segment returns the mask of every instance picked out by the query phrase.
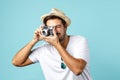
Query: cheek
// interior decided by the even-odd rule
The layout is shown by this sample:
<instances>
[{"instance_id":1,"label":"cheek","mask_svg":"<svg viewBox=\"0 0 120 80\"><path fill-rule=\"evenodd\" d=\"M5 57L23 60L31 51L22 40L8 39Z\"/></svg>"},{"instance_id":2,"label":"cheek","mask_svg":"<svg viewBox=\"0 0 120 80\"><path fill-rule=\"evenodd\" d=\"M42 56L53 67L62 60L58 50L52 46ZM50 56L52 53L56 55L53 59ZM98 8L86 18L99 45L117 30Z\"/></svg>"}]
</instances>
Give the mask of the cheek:
<instances>
[{"instance_id":1,"label":"cheek","mask_svg":"<svg viewBox=\"0 0 120 80\"><path fill-rule=\"evenodd\" d=\"M62 29L58 28L56 28L56 32L57 32L61 33L62 31Z\"/></svg>"},{"instance_id":2,"label":"cheek","mask_svg":"<svg viewBox=\"0 0 120 80\"><path fill-rule=\"evenodd\" d=\"M61 31L64 33L66 33L66 28L65 28Z\"/></svg>"},{"instance_id":3,"label":"cheek","mask_svg":"<svg viewBox=\"0 0 120 80\"><path fill-rule=\"evenodd\" d=\"M63 36L66 32L66 30L64 28L62 31L61 29L61 33Z\"/></svg>"},{"instance_id":4,"label":"cheek","mask_svg":"<svg viewBox=\"0 0 120 80\"><path fill-rule=\"evenodd\" d=\"M64 34L66 32L66 28L58 28L57 27L56 32L58 32L62 34Z\"/></svg>"}]
</instances>

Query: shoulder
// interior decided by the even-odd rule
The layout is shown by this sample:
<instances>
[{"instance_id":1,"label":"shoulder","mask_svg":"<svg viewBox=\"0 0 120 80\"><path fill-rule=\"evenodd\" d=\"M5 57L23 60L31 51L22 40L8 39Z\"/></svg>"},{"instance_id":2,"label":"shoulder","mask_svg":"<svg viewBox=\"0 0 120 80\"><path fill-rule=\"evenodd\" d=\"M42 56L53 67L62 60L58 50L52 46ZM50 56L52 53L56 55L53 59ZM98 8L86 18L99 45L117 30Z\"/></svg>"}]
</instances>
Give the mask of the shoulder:
<instances>
[{"instance_id":1,"label":"shoulder","mask_svg":"<svg viewBox=\"0 0 120 80\"><path fill-rule=\"evenodd\" d=\"M87 39L87 38L83 36L79 35L72 35L70 36L72 41L76 41L83 42L85 41L86 43Z\"/></svg>"}]
</instances>

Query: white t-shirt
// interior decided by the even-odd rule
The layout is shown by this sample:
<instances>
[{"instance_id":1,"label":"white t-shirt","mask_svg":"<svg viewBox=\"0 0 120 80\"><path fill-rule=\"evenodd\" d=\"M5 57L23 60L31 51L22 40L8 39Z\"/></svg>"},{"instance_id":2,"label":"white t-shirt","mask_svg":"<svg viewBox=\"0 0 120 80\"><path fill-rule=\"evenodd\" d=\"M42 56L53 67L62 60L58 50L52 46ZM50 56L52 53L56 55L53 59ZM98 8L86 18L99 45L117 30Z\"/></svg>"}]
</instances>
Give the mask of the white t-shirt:
<instances>
[{"instance_id":1,"label":"white t-shirt","mask_svg":"<svg viewBox=\"0 0 120 80\"><path fill-rule=\"evenodd\" d=\"M39 62L43 71L44 75L46 80L92 80L89 72L89 53L87 41L84 37L80 36L70 36L70 40L69 41L66 49L70 55L71 53L71 55L76 58L80 58L86 61L87 63L87 64L83 71L80 75L75 75L67 66L66 69L62 69L61 66L61 61L62 63L61 57L55 47L47 43L33 50L30 56L29 57L31 61L35 63L35 62Z\"/></svg>"}]
</instances>

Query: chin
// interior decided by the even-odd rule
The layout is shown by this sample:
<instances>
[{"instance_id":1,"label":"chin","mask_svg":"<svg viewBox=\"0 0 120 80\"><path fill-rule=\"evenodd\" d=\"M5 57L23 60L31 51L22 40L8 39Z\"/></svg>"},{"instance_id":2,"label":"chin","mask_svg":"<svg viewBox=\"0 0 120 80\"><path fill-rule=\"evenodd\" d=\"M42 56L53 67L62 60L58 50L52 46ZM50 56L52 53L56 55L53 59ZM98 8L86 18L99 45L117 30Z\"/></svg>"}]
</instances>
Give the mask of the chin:
<instances>
[{"instance_id":1,"label":"chin","mask_svg":"<svg viewBox=\"0 0 120 80\"><path fill-rule=\"evenodd\" d=\"M63 41L65 37L63 36L58 35L58 37L60 42Z\"/></svg>"},{"instance_id":2,"label":"chin","mask_svg":"<svg viewBox=\"0 0 120 80\"><path fill-rule=\"evenodd\" d=\"M58 39L60 40L59 41L61 42L65 39L62 37Z\"/></svg>"},{"instance_id":3,"label":"chin","mask_svg":"<svg viewBox=\"0 0 120 80\"><path fill-rule=\"evenodd\" d=\"M64 41L62 40L64 39L59 39L60 42Z\"/></svg>"}]
</instances>

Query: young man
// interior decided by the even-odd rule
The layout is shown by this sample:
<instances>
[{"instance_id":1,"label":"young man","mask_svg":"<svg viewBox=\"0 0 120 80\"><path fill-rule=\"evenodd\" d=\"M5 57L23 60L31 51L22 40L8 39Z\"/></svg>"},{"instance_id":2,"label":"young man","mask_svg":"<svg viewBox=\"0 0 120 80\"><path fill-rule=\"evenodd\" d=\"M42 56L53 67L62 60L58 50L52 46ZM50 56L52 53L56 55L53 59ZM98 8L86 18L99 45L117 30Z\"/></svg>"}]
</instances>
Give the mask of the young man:
<instances>
[{"instance_id":1,"label":"young man","mask_svg":"<svg viewBox=\"0 0 120 80\"><path fill-rule=\"evenodd\" d=\"M16 66L22 67L25 66L38 62L39 62L43 71L46 80L91 80L91 79L88 66L89 66L89 57L88 46L87 42L85 38L81 36L74 36L68 35L66 34L67 28L70 24L71 22L70 20L64 13L57 9L53 8L51 12L47 14L42 16L41 18L45 26L52 27L53 27L53 35L48 36L44 36L43 33L44 26L42 26L36 30L34 34L34 38L24 47L14 56L12 63ZM47 42L47 43L37 48L32 50L33 46L38 42L40 41L43 40Z\"/></svg>"}]
</instances>

